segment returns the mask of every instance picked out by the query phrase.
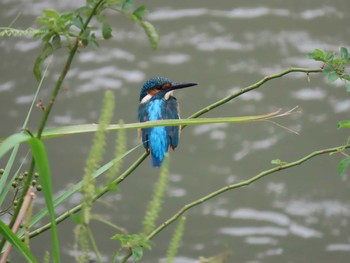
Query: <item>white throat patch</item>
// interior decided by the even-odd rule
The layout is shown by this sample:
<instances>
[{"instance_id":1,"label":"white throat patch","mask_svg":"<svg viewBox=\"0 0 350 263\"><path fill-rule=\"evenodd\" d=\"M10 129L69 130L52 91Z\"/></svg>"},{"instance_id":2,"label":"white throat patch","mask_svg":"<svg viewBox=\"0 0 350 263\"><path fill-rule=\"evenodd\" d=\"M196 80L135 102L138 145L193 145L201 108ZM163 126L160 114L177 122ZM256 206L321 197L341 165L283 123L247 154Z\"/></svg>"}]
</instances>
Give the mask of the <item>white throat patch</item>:
<instances>
[{"instance_id":1,"label":"white throat patch","mask_svg":"<svg viewBox=\"0 0 350 263\"><path fill-rule=\"evenodd\" d=\"M141 103L145 103L151 100L152 96L153 95L149 94L145 96L141 101Z\"/></svg>"},{"instance_id":2,"label":"white throat patch","mask_svg":"<svg viewBox=\"0 0 350 263\"><path fill-rule=\"evenodd\" d=\"M153 96L154 95L148 94L141 100L140 104L141 103L146 103L150 101ZM173 91L171 91L167 92L164 96L164 99L167 100L172 96L173 96Z\"/></svg>"},{"instance_id":3,"label":"white throat patch","mask_svg":"<svg viewBox=\"0 0 350 263\"><path fill-rule=\"evenodd\" d=\"M171 97L169 96L173 96L173 91L170 91L166 93L164 97L165 99L166 100L167 100Z\"/></svg>"}]
</instances>

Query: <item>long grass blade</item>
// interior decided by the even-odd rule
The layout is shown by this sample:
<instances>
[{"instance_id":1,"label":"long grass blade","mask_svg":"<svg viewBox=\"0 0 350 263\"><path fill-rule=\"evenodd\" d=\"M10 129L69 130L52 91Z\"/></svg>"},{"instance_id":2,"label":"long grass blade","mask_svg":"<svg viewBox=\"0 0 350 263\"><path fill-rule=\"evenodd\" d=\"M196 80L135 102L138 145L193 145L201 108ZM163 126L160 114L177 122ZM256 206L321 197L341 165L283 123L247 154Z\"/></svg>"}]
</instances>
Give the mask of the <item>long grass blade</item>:
<instances>
[{"instance_id":1,"label":"long grass blade","mask_svg":"<svg viewBox=\"0 0 350 263\"><path fill-rule=\"evenodd\" d=\"M55 214L53 202L52 197L53 196L52 189L52 184L50 171L49 167L49 163L45 147L43 143L40 139L36 138L30 138L29 142L34 159L39 171L40 180L43 187L43 191L45 199L46 205L48 209L51 225L53 257L55 263L60 263L60 254L58 234L57 227L55 219Z\"/></svg>"},{"instance_id":2,"label":"long grass blade","mask_svg":"<svg viewBox=\"0 0 350 263\"><path fill-rule=\"evenodd\" d=\"M293 114L295 108L286 112L281 112L281 110L266 114L253 116L232 117L212 118L181 119L179 120L167 120L151 121L139 123L119 124L114 124L106 126L106 130L116 130L127 129L146 128L160 126L167 126L190 125L224 123L248 122L257 121L262 121ZM69 135L85 133L96 132L98 128L98 124L85 124L81 125L74 125L48 129L45 130L42 135L42 138L49 138L61 136L65 135Z\"/></svg>"},{"instance_id":3,"label":"long grass blade","mask_svg":"<svg viewBox=\"0 0 350 263\"><path fill-rule=\"evenodd\" d=\"M30 251L25 245L22 240L18 238L4 222L0 220L0 232L2 237L4 238L16 248L28 261L28 262L32 262L34 263L38 262L31 252Z\"/></svg>"}]
</instances>

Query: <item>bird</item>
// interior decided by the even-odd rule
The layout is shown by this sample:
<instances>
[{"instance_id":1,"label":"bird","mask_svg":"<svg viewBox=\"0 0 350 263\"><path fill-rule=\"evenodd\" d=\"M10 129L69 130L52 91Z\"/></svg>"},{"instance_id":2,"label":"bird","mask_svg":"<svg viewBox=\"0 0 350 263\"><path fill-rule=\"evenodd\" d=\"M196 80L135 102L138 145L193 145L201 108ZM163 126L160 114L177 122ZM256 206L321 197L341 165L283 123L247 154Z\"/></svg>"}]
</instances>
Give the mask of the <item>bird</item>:
<instances>
[{"instance_id":1,"label":"bird","mask_svg":"<svg viewBox=\"0 0 350 263\"><path fill-rule=\"evenodd\" d=\"M177 100L173 95L173 90L181 89L198 85L197 83L187 82L180 83L174 82L164 77L153 77L145 82L141 88L140 92L138 114L138 118L140 122L152 121L170 119L179 119L179 109ZM141 140L146 151L151 154L152 162L152 167L160 167L168 150L170 149L174 150L178 145L179 140L180 126L157 126L159 127L142 128L139 133L140 140Z\"/></svg>"}]
</instances>

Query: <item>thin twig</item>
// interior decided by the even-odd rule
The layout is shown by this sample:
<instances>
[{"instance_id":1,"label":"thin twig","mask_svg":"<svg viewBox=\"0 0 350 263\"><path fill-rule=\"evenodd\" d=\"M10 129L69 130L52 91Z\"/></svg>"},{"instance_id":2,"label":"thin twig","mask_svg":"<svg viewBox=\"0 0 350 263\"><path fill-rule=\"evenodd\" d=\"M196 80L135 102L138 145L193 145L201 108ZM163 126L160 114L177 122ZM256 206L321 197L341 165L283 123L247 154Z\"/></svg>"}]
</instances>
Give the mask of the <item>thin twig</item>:
<instances>
[{"instance_id":1,"label":"thin twig","mask_svg":"<svg viewBox=\"0 0 350 263\"><path fill-rule=\"evenodd\" d=\"M313 73L321 73L323 69L319 68L312 69L302 68L295 68L293 67L286 70L272 75L266 76L259 81L236 92L210 105L200 110L188 117L189 118L196 118L220 106L241 95L245 93L258 88L268 81L274 79L279 78L290 73L296 72L300 73L304 73L308 74Z\"/></svg>"},{"instance_id":2,"label":"thin twig","mask_svg":"<svg viewBox=\"0 0 350 263\"><path fill-rule=\"evenodd\" d=\"M266 176L282 170L290 168L295 166L300 165L310 159L319 155L337 152L345 149L350 148L350 144L345 144L347 145L342 145L337 147L329 148L313 152L302 158L296 161L277 166L268 170L266 170L247 180L243 181L239 183L229 185L221 188L193 202L186 205L175 214L153 231L147 236L147 239L152 239L156 235L162 230L173 222L181 216L185 212L191 208L211 199L229 190L249 185L254 182Z\"/></svg>"}]
</instances>

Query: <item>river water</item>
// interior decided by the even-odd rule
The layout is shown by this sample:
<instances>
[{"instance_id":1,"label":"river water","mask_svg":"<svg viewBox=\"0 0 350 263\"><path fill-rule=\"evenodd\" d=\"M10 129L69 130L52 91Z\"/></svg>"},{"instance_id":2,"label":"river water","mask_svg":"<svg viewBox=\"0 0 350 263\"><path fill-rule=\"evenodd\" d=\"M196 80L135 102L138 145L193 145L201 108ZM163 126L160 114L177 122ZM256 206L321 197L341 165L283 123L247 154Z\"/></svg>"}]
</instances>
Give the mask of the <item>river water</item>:
<instances>
[{"instance_id":1,"label":"river water","mask_svg":"<svg viewBox=\"0 0 350 263\"><path fill-rule=\"evenodd\" d=\"M305 54L318 48L336 51L342 46L350 47L350 2L345 0L269 1L164 1L145 3L149 11L147 18L157 29L161 37L158 50L152 51L141 29L122 16L110 13L109 20L113 27L113 39L103 42L98 50L90 47L80 51L73 65L49 120L50 127L97 122L104 91L111 88L116 94L116 108L114 121L135 122L140 85L151 76L165 76L175 81L199 82L199 86L177 92L176 96L180 103L182 117L186 117L198 110L238 90L254 83L267 75L277 73L290 67L320 67L321 64L307 59ZM200 257L211 257L229 250L230 256L227 262L255 263L262 262L350 262L350 209L348 176L339 177L336 170L337 164L343 157L339 154L319 156L297 167L273 174L246 187L229 191L188 211L185 232L176 262L193 263ZM278 123L299 133L297 135L272 123L263 122L190 126L183 131L178 149L170 155L170 182L159 223L163 222L185 205L229 184L242 181L272 167L271 160L294 161L316 150L340 145L346 142L348 132L336 129L337 121L349 118L350 99L343 83L328 84L323 75L294 73L269 82L259 89L244 95L204 115L206 117L222 117L265 114L280 109L287 110L299 105L300 114L277 119ZM19 130L37 87L31 68L41 44L29 38L1 38L0 43L0 99L1 138ZM109 193L95 207L95 212L132 233L138 233L142 228L141 221L160 170L150 168L150 160L146 160L120 187L117 193ZM82 177L83 167L91 142L91 135L65 137L47 141L55 192L59 193ZM18 13L22 13L12 27L25 28L33 26L35 18L46 8L54 8L61 12L77 7L80 1L5 1L0 3L0 24L7 27ZM93 223L92 227L105 262L109 262L118 244L110 238L116 231L100 223ZM174 227L171 226L154 238L152 252L146 252L141 262L163 262ZM53 57L39 98L46 102L68 51L61 50ZM73 262L73 223L69 220L59 225L63 262ZM50 250L49 235L45 234L33 239L31 247L37 257L42 259L44 250ZM35 130L42 113L35 109L28 128ZM124 169L144 151L140 147L125 159ZM136 131L129 131L128 136L128 150L138 144ZM59 214L77 201L73 200L57 210ZM106 161L112 158L113 148L108 145ZM36 203L38 207L43 204L39 194Z\"/></svg>"}]
</instances>

